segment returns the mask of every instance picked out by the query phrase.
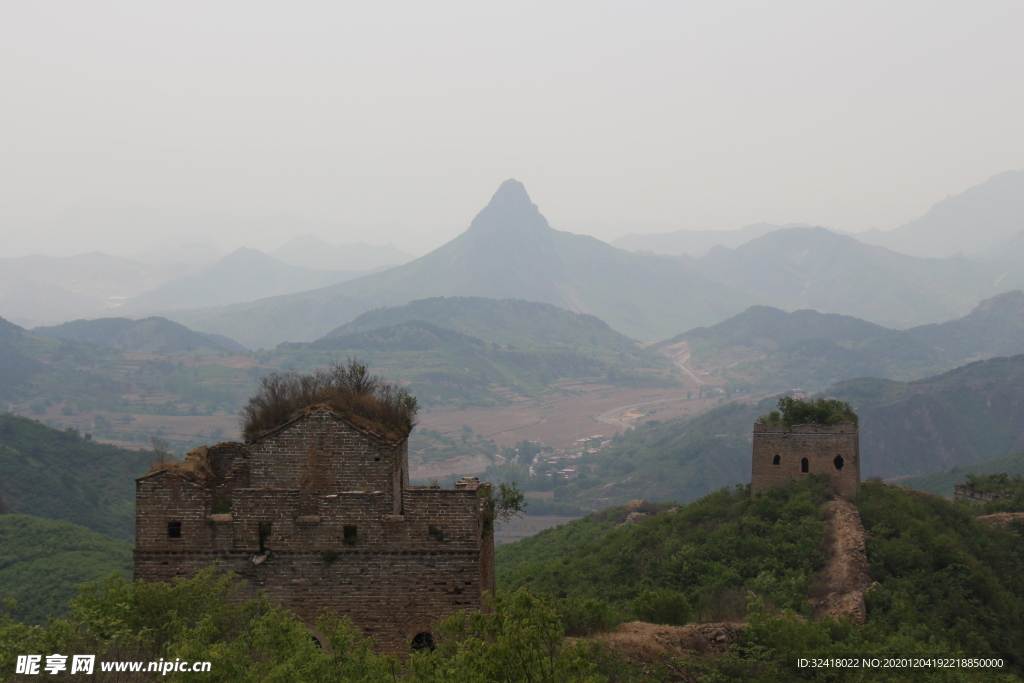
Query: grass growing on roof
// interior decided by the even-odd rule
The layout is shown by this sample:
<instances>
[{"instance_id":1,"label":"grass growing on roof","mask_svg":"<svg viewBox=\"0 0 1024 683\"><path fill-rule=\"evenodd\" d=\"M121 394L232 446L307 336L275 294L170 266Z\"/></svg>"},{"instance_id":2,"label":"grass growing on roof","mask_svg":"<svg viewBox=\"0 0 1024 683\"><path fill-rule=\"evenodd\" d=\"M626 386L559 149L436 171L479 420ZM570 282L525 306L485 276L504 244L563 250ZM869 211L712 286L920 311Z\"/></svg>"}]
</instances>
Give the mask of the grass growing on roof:
<instances>
[{"instance_id":1,"label":"grass growing on roof","mask_svg":"<svg viewBox=\"0 0 1024 683\"><path fill-rule=\"evenodd\" d=\"M355 360L350 360L345 364L336 364L328 370L318 370L309 374L301 374L293 371L272 374L262 379L255 393L240 412L244 422L243 433L248 440L281 425L295 417L304 409L317 405L326 405L351 422L387 437L400 439L407 437L415 423L418 402L408 391L388 383L383 378L369 373L365 365Z\"/></svg>"}]
</instances>

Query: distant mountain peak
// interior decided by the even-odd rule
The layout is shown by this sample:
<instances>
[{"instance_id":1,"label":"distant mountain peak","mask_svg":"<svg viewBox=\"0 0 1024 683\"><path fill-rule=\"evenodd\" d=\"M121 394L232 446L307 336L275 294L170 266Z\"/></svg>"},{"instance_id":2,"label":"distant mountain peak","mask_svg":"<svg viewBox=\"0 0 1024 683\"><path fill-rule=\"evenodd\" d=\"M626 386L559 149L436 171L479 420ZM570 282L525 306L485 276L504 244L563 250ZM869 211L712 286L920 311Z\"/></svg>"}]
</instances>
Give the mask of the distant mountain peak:
<instances>
[{"instance_id":1,"label":"distant mountain peak","mask_svg":"<svg viewBox=\"0 0 1024 683\"><path fill-rule=\"evenodd\" d=\"M521 232L525 230L536 231L548 229L549 225L529 196L523 183L513 179L508 179L501 184L487 205L473 220L469 230L473 232Z\"/></svg>"}]
</instances>

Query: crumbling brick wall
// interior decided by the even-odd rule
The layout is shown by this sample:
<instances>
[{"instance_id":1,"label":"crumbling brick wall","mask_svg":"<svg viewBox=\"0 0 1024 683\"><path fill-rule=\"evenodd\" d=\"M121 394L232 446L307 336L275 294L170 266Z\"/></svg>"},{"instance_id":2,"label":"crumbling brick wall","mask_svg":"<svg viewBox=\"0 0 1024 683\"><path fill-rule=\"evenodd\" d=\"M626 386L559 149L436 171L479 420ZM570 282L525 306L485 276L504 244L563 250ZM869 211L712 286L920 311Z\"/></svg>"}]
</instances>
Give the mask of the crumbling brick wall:
<instances>
[{"instance_id":1,"label":"crumbling brick wall","mask_svg":"<svg viewBox=\"0 0 1024 683\"><path fill-rule=\"evenodd\" d=\"M751 493L755 495L764 489L814 474L827 474L831 486L840 494L851 496L857 493L860 483L859 437L856 423L845 422L832 425L812 425L774 426L755 424L753 434Z\"/></svg>"},{"instance_id":2,"label":"crumbling brick wall","mask_svg":"<svg viewBox=\"0 0 1024 683\"><path fill-rule=\"evenodd\" d=\"M245 598L260 591L312 624L323 607L350 618L385 651L404 652L413 637L460 610L484 608L484 595L495 586L493 538L485 513L489 488L467 479L453 489L408 486L407 442L388 441L355 427L327 409L312 411L248 444L220 444L199 453L209 466L162 469L137 480L135 580L166 581L178 576L190 576L213 563L246 579Z\"/></svg>"}]
</instances>

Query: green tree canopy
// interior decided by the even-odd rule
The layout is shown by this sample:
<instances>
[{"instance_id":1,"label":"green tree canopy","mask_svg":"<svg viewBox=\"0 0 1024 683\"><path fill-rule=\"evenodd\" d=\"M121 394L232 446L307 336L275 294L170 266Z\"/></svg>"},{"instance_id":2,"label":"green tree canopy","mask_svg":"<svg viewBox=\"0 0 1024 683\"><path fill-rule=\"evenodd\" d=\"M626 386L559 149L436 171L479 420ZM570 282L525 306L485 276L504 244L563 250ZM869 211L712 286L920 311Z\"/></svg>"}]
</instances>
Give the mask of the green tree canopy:
<instances>
[{"instance_id":1,"label":"green tree canopy","mask_svg":"<svg viewBox=\"0 0 1024 683\"><path fill-rule=\"evenodd\" d=\"M847 422L858 423L858 417L851 407L849 403L835 399L820 398L814 401L807 401L786 396L779 398L778 409L758 417L758 423L775 426L791 426L801 424L831 425L841 422Z\"/></svg>"}]
</instances>

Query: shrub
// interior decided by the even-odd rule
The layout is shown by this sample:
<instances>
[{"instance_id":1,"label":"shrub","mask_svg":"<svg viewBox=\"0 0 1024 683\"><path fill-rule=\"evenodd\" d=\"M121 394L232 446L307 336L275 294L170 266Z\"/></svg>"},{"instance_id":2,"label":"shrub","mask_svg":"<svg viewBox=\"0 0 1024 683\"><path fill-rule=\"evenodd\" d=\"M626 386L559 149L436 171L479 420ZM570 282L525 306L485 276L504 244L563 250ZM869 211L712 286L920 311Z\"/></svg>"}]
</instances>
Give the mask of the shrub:
<instances>
[{"instance_id":1,"label":"shrub","mask_svg":"<svg viewBox=\"0 0 1024 683\"><path fill-rule=\"evenodd\" d=\"M847 422L858 423L858 417L851 407L849 403L835 399L820 398L815 401L810 401L784 396L779 398L778 409L758 418L758 423L773 426L791 426L801 424L831 425L841 422Z\"/></svg>"},{"instance_id":2,"label":"shrub","mask_svg":"<svg viewBox=\"0 0 1024 683\"><path fill-rule=\"evenodd\" d=\"M555 603L555 609L563 626L565 635L575 637L587 636L595 632L612 630L621 622L621 617L611 605L601 600L590 598L571 597L559 600Z\"/></svg>"},{"instance_id":3,"label":"shrub","mask_svg":"<svg viewBox=\"0 0 1024 683\"><path fill-rule=\"evenodd\" d=\"M326 405L346 419L385 437L399 439L407 437L415 423L418 402L406 390L387 383L380 377L369 373L365 364L350 359L347 364L336 364L328 370L318 370L311 374L300 374L293 371L272 374L261 379L256 392L241 410L244 436L248 439L281 425L298 415L301 410L317 405Z\"/></svg>"},{"instance_id":4,"label":"shrub","mask_svg":"<svg viewBox=\"0 0 1024 683\"><path fill-rule=\"evenodd\" d=\"M643 591L633 602L634 610L639 618L644 621L657 624L684 625L689 621L691 613L691 607L683 594L667 588Z\"/></svg>"}]
</instances>

